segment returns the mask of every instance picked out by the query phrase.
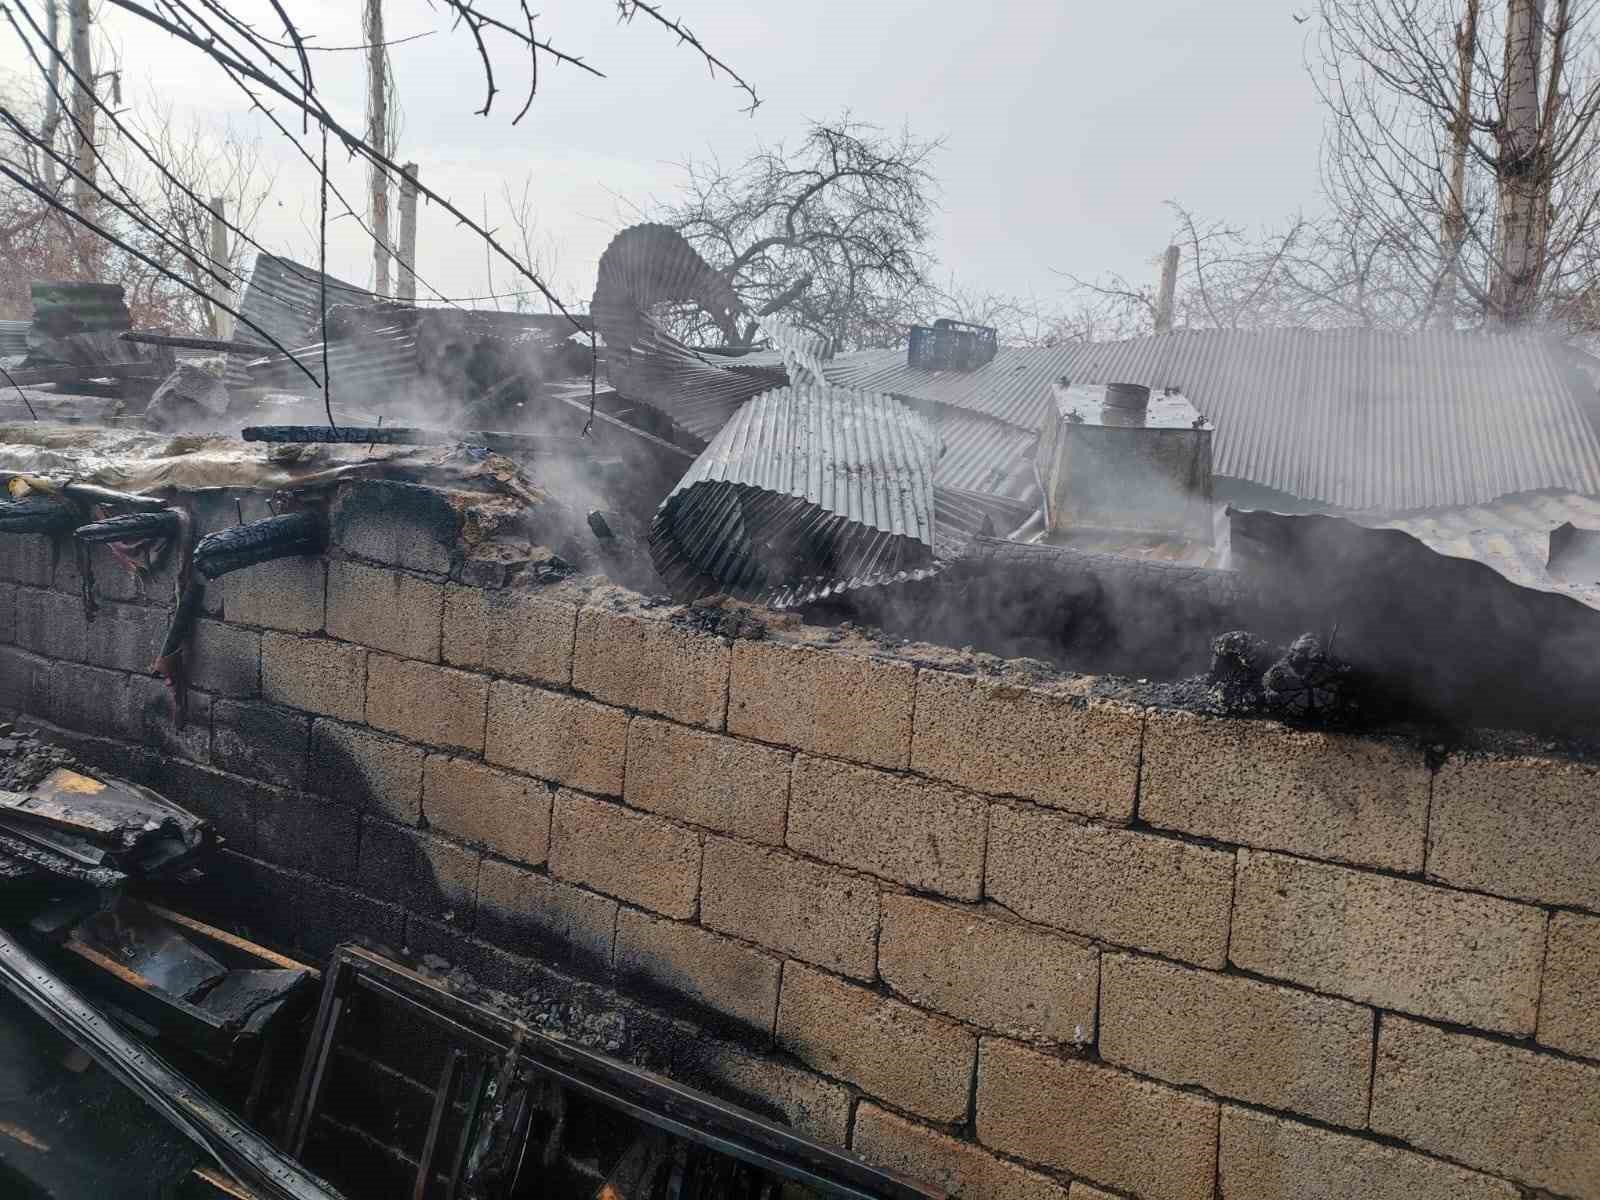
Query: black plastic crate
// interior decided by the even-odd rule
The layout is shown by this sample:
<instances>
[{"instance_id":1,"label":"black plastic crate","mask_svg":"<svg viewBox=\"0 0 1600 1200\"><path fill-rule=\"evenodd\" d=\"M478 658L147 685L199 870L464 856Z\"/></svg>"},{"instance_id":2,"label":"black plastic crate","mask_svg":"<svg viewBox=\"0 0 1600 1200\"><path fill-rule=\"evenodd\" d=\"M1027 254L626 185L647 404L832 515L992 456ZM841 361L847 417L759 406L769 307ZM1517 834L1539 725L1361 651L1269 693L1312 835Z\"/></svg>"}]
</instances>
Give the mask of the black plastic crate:
<instances>
[{"instance_id":1,"label":"black plastic crate","mask_svg":"<svg viewBox=\"0 0 1600 1200\"><path fill-rule=\"evenodd\" d=\"M998 344L996 328L940 318L932 327L914 326L910 329L908 364L916 368L947 370L970 370L990 362L995 356Z\"/></svg>"}]
</instances>

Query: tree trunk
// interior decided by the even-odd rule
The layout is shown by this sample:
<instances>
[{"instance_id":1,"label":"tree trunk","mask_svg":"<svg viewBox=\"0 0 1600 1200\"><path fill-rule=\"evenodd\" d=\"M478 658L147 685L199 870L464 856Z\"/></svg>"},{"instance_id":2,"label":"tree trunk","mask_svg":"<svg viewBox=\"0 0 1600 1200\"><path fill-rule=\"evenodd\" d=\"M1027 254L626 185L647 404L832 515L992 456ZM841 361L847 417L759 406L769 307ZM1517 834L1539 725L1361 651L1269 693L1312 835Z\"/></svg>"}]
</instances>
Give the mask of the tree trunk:
<instances>
[{"instance_id":1,"label":"tree trunk","mask_svg":"<svg viewBox=\"0 0 1600 1200\"><path fill-rule=\"evenodd\" d=\"M47 87L44 102L44 115L40 131L40 139L47 151L41 157L40 167L41 179L46 191L53 194L57 188L58 169L47 150L54 149L57 131L62 117L59 89L62 71L57 54L60 47L60 13L59 0L48 0L46 8L46 22L50 53L47 69Z\"/></svg>"},{"instance_id":2,"label":"tree trunk","mask_svg":"<svg viewBox=\"0 0 1600 1200\"><path fill-rule=\"evenodd\" d=\"M78 211L86 215L91 214L96 198L97 156L95 142L94 74L91 47L91 0L70 0L70 34L73 69L77 76L73 97L74 143L74 165L81 177L76 181L74 194Z\"/></svg>"},{"instance_id":3,"label":"tree trunk","mask_svg":"<svg viewBox=\"0 0 1600 1200\"><path fill-rule=\"evenodd\" d=\"M1521 325L1533 315L1543 269L1550 186L1544 131L1540 126L1540 64L1544 27L1545 0L1508 0L1504 78L1497 167L1498 219L1494 275L1490 291L1492 315L1505 325Z\"/></svg>"},{"instance_id":4,"label":"tree trunk","mask_svg":"<svg viewBox=\"0 0 1600 1200\"><path fill-rule=\"evenodd\" d=\"M1457 94L1451 129L1450 155L1446 177L1447 192L1441 225L1442 263L1440 285L1435 307L1434 322L1441 329L1454 329L1456 322L1456 308L1460 282L1460 262L1466 239L1465 185L1479 6L1479 0L1467 0L1466 9L1456 32L1457 68Z\"/></svg>"},{"instance_id":5,"label":"tree trunk","mask_svg":"<svg viewBox=\"0 0 1600 1200\"><path fill-rule=\"evenodd\" d=\"M366 0L364 35L368 44L368 124L367 139L370 145L388 155L387 79L382 0ZM370 220L374 239L375 293L381 297L389 295L390 256L389 252L388 181L386 173L381 166L373 163L370 176Z\"/></svg>"}]
</instances>

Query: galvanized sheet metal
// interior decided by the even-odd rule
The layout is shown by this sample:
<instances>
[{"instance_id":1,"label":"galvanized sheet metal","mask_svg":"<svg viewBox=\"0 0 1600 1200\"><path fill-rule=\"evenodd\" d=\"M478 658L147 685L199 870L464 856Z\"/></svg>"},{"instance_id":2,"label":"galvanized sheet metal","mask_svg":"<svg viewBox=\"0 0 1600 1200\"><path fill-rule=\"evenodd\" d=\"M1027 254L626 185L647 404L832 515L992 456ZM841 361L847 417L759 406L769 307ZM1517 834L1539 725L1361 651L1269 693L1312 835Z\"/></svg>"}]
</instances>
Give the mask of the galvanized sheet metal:
<instances>
[{"instance_id":1,"label":"galvanized sheet metal","mask_svg":"<svg viewBox=\"0 0 1600 1200\"><path fill-rule=\"evenodd\" d=\"M811 384L778 389L751 399L726 423L658 510L651 532L651 550L658 572L680 599L720 591L788 607L849 589L906 579L933 571L933 467L937 449L933 433L918 415L893 398Z\"/></svg>"},{"instance_id":2,"label":"galvanized sheet metal","mask_svg":"<svg viewBox=\"0 0 1600 1200\"><path fill-rule=\"evenodd\" d=\"M731 338L743 308L730 286L675 230L663 225L644 224L625 229L615 237L601 257L591 309L592 320L604 344L607 375L613 387L626 399L651 406L669 418L693 442L709 442L745 400L786 381L785 372L697 352L664 331L653 314L663 305L695 304Z\"/></svg>"},{"instance_id":3,"label":"galvanized sheet metal","mask_svg":"<svg viewBox=\"0 0 1600 1200\"><path fill-rule=\"evenodd\" d=\"M962 407L1035 429L1049 405L1052 385L1064 379L1076 383L1133 382L1181 389L1215 425L1215 472L1344 509L1389 512L1478 504L1520 492L1557 488L1585 494L1600 494L1600 438L1596 432L1597 399L1593 387L1560 345L1539 337L1438 332L1401 334L1372 331L1269 330L1265 331L1191 331L1044 350L1002 349L990 365L968 373L911 370L899 350L843 356L826 369L830 381Z\"/></svg>"},{"instance_id":4,"label":"galvanized sheet metal","mask_svg":"<svg viewBox=\"0 0 1600 1200\"><path fill-rule=\"evenodd\" d=\"M262 337L254 325L291 351L302 349L315 339L321 323L322 281L326 279L326 302L329 309L342 304L368 305L377 301L376 294L281 256L259 254L237 310L248 322L240 320L234 334L237 340L250 341ZM244 368L249 356L234 354L228 356L225 381L230 388L249 386L250 381ZM306 364L320 377L320 350L315 364Z\"/></svg>"},{"instance_id":5,"label":"galvanized sheet metal","mask_svg":"<svg viewBox=\"0 0 1600 1200\"><path fill-rule=\"evenodd\" d=\"M1600 531L1600 499L1566 492L1546 491L1502 497L1487 505L1430 510L1393 519L1357 519L1370 527L1398 529L1410 534L1439 554L1485 563L1511 582L1527 587L1571 596L1592 607L1600 609L1600 581L1578 581L1555 578L1548 569L1550 532L1567 522L1581 529Z\"/></svg>"},{"instance_id":6,"label":"galvanized sheet metal","mask_svg":"<svg viewBox=\"0 0 1600 1200\"><path fill-rule=\"evenodd\" d=\"M24 355L28 352L27 335L31 322L27 320L0 320L0 357L11 357Z\"/></svg>"}]
</instances>

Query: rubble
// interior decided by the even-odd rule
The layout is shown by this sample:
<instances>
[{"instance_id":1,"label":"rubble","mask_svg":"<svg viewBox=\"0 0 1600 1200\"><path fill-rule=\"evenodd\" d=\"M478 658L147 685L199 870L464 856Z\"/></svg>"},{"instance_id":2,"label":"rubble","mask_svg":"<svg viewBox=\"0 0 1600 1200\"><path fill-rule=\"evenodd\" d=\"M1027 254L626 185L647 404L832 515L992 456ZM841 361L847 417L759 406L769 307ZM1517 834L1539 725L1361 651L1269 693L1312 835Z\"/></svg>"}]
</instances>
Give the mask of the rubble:
<instances>
[{"instance_id":1,"label":"rubble","mask_svg":"<svg viewBox=\"0 0 1600 1200\"><path fill-rule=\"evenodd\" d=\"M145 423L152 429L169 431L192 430L215 422L227 412L230 401L228 391L220 377L199 366L186 362L178 364L174 371L157 386L145 411Z\"/></svg>"}]
</instances>

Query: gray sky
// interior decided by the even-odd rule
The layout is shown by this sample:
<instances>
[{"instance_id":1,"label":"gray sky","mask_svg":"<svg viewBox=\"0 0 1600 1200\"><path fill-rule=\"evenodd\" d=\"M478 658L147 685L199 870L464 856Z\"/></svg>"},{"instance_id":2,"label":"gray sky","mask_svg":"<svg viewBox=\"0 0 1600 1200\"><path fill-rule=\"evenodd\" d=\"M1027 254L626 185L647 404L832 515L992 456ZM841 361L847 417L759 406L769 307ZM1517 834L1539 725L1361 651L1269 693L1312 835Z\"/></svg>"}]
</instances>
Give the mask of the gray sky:
<instances>
[{"instance_id":1,"label":"gray sky","mask_svg":"<svg viewBox=\"0 0 1600 1200\"><path fill-rule=\"evenodd\" d=\"M524 61L507 45L495 58L502 91L489 118L480 118L483 83L469 34L442 32L391 50L404 121L401 158L418 160L424 177L476 216L487 195L495 223L503 180L518 188L527 175L544 239L558 250L557 279L586 302L599 252L634 204L671 193L681 159L711 153L736 162L758 141L796 137L808 118L825 118L848 106L859 118L947 141L935 167L943 183L937 250L946 270L966 286L1054 298L1065 289L1056 271L1148 275L1172 225L1162 201L1177 198L1202 214L1256 227L1316 204L1316 162L1322 120L1303 66L1305 27L1293 22L1291 0L1146 0L1118 5L1012 0L956 7L899 0L665 0L664 5L755 86L764 103L754 116L743 115L741 93L647 18L619 27L611 0L544 0L539 32L607 73L605 80L545 63L538 99L519 126L509 124L525 93ZM247 128L263 125L218 71L118 12L105 10L103 29L123 62L130 96L151 87L176 107ZM310 172L268 141L275 188L261 227L262 241L302 256L314 253L315 189ZM422 210L418 270L451 295L475 295L486 287L482 249L437 210ZM364 70L361 54L314 55L319 84L359 127ZM358 43L360 0L286 5L326 45ZM350 279L371 280L370 255L350 221L334 226L331 268ZM422 0L387 0L390 38L437 27L441 19ZM269 29L269 6L250 0L229 6ZM17 46L0 44L0 65L18 71L24 62ZM346 167L338 181L359 206L360 174ZM517 12L507 0L483 0L486 11Z\"/></svg>"}]
</instances>

